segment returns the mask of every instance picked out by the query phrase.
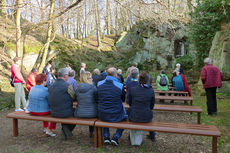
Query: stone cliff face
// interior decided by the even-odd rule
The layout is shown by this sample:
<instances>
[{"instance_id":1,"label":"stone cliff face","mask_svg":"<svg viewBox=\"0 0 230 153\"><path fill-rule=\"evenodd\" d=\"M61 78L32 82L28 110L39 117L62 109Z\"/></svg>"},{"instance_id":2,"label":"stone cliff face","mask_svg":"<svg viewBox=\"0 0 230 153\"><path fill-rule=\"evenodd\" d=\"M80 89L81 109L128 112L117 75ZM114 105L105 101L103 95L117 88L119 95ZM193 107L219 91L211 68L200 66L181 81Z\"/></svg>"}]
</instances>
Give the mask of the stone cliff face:
<instances>
[{"instance_id":1,"label":"stone cliff face","mask_svg":"<svg viewBox=\"0 0 230 153\"><path fill-rule=\"evenodd\" d=\"M222 72L224 74L225 80L230 80L230 30L228 29L229 30L224 30L217 32L213 40L211 49L210 50L209 57L213 59L213 65L217 66Z\"/></svg>"},{"instance_id":2,"label":"stone cliff face","mask_svg":"<svg viewBox=\"0 0 230 153\"><path fill-rule=\"evenodd\" d=\"M166 24L158 25L148 25L147 23L143 24L143 22L141 26L135 26L128 32L123 32L120 38L116 44L117 49L123 51L136 50L136 54L132 57L131 57L129 63L136 62L142 63L146 61L153 61L156 68L173 68L175 64L175 57L182 56L188 53L188 49L189 47L187 41L187 36L186 27L181 24L170 25Z\"/></svg>"}]
</instances>

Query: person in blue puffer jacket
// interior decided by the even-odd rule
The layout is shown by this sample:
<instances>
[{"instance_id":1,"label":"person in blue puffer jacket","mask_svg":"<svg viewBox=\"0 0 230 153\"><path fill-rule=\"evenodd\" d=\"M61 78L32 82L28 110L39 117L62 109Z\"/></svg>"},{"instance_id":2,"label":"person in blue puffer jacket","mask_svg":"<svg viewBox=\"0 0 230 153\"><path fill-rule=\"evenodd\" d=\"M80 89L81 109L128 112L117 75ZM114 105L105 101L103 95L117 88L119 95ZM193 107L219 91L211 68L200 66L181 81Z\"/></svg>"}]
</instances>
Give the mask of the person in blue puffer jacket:
<instances>
[{"instance_id":1,"label":"person in blue puffer jacket","mask_svg":"<svg viewBox=\"0 0 230 153\"><path fill-rule=\"evenodd\" d=\"M127 119L128 117L124 107L122 103L125 99L125 95L123 87L123 83L122 85L117 78L117 69L113 67L111 67L106 71L107 75L106 79L99 82L98 83L98 116L100 120L108 122L118 122L124 119ZM104 139L104 143L109 144L111 143L117 146L118 144L118 140L122 135L122 133L124 129L117 129L116 133L113 136L112 140L110 142L110 135L109 128L104 128L103 131Z\"/></svg>"}]
</instances>

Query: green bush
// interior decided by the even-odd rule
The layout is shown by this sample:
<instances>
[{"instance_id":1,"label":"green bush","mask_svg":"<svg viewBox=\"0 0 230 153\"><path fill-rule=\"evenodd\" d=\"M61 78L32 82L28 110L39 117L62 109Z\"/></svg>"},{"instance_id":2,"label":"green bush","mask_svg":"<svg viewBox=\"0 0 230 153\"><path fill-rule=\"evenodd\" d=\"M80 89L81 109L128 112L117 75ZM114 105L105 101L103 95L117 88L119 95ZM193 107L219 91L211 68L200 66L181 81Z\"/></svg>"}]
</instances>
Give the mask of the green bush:
<instances>
[{"instance_id":1,"label":"green bush","mask_svg":"<svg viewBox=\"0 0 230 153\"><path fill-rule=\"evenodd\" d=\"M178 57L176 60L176 62L181 64L181 67L185 70L187 70L192 69L194 64L193 59L190 55L183 55L185 56Z\"/></svg>"},{"instance_id":2,"label":"green bush","mask_svg":"<svg viewBox=\"0 0 230 153\"><path fill-rule=\"evenodd\" d=\"M203 59L209 55L209 51L211 47L212 43L212 41L217 31L221 30L221 24L224 23L229 22L230 10L230 4L229 0L201 0L203 1L198 1L198 4L194 11L190 13L191 16L191 20L189 24L189 41L193 44L194 44L196 52L196 60L198 67L202 67L203 65Z\"/></svg>"}]
</instances>

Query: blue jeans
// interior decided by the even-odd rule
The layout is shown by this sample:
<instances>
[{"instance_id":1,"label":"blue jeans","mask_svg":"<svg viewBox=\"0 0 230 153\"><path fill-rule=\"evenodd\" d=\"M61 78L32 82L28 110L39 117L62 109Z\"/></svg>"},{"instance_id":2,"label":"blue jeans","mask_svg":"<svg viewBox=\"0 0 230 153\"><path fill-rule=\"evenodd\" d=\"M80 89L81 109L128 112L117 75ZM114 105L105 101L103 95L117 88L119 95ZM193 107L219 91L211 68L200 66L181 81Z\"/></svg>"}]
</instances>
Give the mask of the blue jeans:
<instances>
[{"instance_id":1,"label":"blue jeans","mask_svg":"<svg viewBox=\"0 0 230 153\"><path fill-rule=\"evenodd\" d=\"M92 135L94 132L94 126L89 126L89 131Z\"/></svg>"},{"instance_id":2,"label":"blue jeans","mask_svg":"<svg viewBox=\"0 0 230 153\"><path fill-rule=\"evenodd\" d=\"M118 129L117 128L116 133L115 132L112 139L116 139L117 140L121 137L124 130L125 129ZM103 128L103 131L104 139L110 139L110 132L109 128Z\"/></svg>"}]
</instances>

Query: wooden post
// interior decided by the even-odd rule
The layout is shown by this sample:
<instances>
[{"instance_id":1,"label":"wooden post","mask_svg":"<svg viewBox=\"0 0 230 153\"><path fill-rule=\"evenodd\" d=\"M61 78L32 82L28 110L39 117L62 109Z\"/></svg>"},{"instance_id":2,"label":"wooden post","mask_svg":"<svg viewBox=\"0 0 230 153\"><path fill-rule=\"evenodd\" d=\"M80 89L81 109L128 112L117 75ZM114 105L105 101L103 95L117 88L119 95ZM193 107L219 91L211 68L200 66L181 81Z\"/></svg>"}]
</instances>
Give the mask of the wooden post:
<instances>
[{"instance_id":1,"label":"wooden post","mask_svg":"<svg viewBox=\"0 0 230 153\"><path fill-rule=\"evenodd\" d=\"M18 119L13 118L13 136L16 137L18 136Z\"/></svg>"},{"instance_id":2,"label":"wooden post","mask_svg":"<svg viewBox=\"0 0 230 153\"><path fill-rule=\"evenodd\" d=\"M97 148L98 146L98 128L94 126L94 147Z\"/></svg>"},{"instance_id":3,"label":"wooden post","mask_svg":"<svg viewBox=\"0 0 230 153\"><path fill-rule=\"evenodd\" d=\"M212 153L217 153L217 137L215 136L213 136L212 145Z\"/></svg>"},{"instance_id":4,"label":"wooden post","mask_svg":"<svg viewBox=\"0 0 230 153\"><path fill-rule=\"evenodd\" d=\"M98 127L98 147L102 147L102 128L100 127Z\"/></svg>"},{"instance_id":5,"label":"wooden post","mask_svg":"<svg viewBox=\"0 0 230 153\"><path fill-rule=\"evenodd\" d=\"M199 115L197 117L197 121L199 125L200 123L200 119L201 113L199 111L197 115Z\"/></svg>"}]
</instances>

